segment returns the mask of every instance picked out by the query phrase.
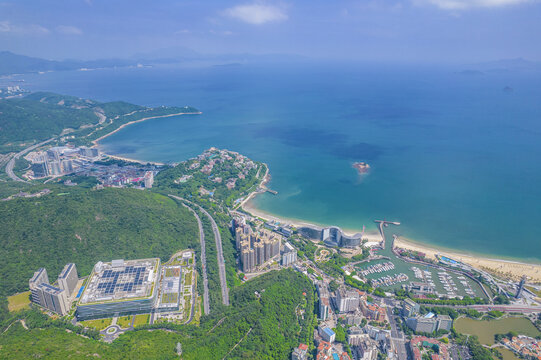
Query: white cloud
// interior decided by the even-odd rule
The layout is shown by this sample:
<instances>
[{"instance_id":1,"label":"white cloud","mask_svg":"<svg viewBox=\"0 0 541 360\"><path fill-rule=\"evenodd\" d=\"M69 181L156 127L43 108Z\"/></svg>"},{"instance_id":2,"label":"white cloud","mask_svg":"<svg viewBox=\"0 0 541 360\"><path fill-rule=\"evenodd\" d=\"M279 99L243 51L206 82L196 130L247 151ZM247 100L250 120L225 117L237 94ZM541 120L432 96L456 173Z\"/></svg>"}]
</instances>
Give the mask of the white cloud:
<instances>
[{"instance_id":1,"label":"white cloud","mask_svg":"<svg viewBox=\"0 0 541 360\"><path fill-rule=\"evenodd\" d=\"M187 29L182 29L177 31L173 34L178 35L191 34L192 32L191 30Z\"/></svg>"},{"instance_id":2,"label":"white cloud","mask_svg":"<svg viewBox=\"0 0 541 360\"><path fill-rule=\"evenodd\" d=\"M10 32L11 30L11 26L9 22L7 21L0 21L0 32Z\"/></svg>"},{"instance_id":3,"label":"white cloud","mask_svg":"<svg viewBox=\"0 0 541 360\"><path fill-rule=\"evenodd\" d=\"M225 10L224 15L250 24L259 25L271 22L278 22L286 20L288 17L283 8L269 5L255 3L251 4L239 5Z\"/></svg>"},{"instance_id":4,"label":"white cloud","mask_svg":"<svg viewBox=\"0 0 541 360\"><path fill-rule=\"evenodd\" d=\"M234 35L234 32L230 31L231 30L219 31L213 30L209 30L209 33L213 35L228 36Z\"/></svg>"},{"instance_id":5,"label":"white cloud","mask_svg":"<svg viewBox=\"0 0 541 360\"><path fill-rule=\"evenodd\" d=\"M36 24L31 24L21 25L13 24L9 21L0 21L0 32L17 34L32 35L45 35L51 33L48 29L40 25Z\"/></svg>"},{"instance_id":6,"label":"white cloud","mask_svg":"<svg viewBox=\"0 0 541 360\"><path fill-rule=\"evenodd\" d=\"M536 0L414 0L418 4L430 4L446 10L463 10L473 8L492 8L516 5L529 2L538 1Z\"/></svg>"},{"instance_id":7,"label":"white cloud","mask_svg":"<svg viewBox=\"0 0 541 360\"><path fill-rule=\"evenodd\" d=\"M59 33L67 35L80 35L82 34L82 30L74 26L64 25L60 25L56 27L56 31Z\"/></svg>"}]
</instances>

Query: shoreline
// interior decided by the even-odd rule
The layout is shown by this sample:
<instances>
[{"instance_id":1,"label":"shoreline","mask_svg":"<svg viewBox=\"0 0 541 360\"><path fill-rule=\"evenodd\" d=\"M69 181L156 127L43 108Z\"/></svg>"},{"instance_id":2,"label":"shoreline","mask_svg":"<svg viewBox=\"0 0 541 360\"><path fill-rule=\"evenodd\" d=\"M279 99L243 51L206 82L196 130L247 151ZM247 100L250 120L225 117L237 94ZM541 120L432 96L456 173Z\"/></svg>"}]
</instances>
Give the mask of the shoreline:
<instances>
[{"instance_id":1,"label":"shoreline","mask_svg":"<svg viewBox=\"0 0 541 360\"><path fill-rule=\"evenodd\" d=\"M427 258L435 260L437 254L442 255L469 265L473 267L488 271L500 277L511 278L515 280L519 280L525 274L531 282L541 283L541 264L532 263L514 260L499 259L495 257L481 256L473 254L469 254L454 250L435 247L417 242L413 240L397 237L394 241L394 246L402 248L421 252L425 253Z\"/></svg>"},{"instance_id":2,"label":"shoreline","mask_svg":"<svg viewBox=\"0 0 541 360\"><path fill-rule=\"evenodd\" d=\"M148 120L152 119L161 118L184 115L198 115L203 113L201 112L194 112L190 113L179 113L153 116L140 119L131 121L121 125L121 126L114 130L92 141L93 145L93 147L97 146L99 142L100 141L108 137L126 127L130 125Z\"/></svg>"},{"instance_id":3,"label":"shoreline","mask_svg":"<svg viewBox=\"0 0 541 360\"><path fill-rule=\"evenodd\" d=\"M100 141L110 136L128 126L137 123L143 122L151 119L164 118L183 115L199 115L203 112L192 112L190 113L179 113L153 116L131 121L124 124L112 131L90 142L93 144L90 148L98 148ZM157 162L151 161L145 161L122 156L116 155L112 155L102 151L102 154L109 157L114 159L143 164L143 165L150 164L161 166L167 165L164 163Z\"/></svg>"},{"instance_id":4,"label":"shoreline","mask_svg":"<svg viewBox=\"0 0 541 360\"><path fill-rule=\"evenodd\" d=\"M311 227L327 227L328 225L316 223L294 218L280 216L266 212L255 207L252 201L260 192L254 191L247 196L240 204L239 209L248 213L253 216L261 218L267 221L273 221L298 227L310 226ZM371 230L369 231L365 231L363 238L368 240L367 246L372 246L380 243L382 239L378 230ZM350 236L361 232L350 229L345 229L341 228L344 234ZM262 187L270 180L270 176L268 176L268 166L267 168L267 172L261 184Z\"/></svg>"},{"instance_id":5,"label":"shoreline","mask_svg":"<svg viewBox=\"0 0 541 360\"><path fill-rule=\"evenodd\" d=\"M435 258L435 254L444 254L449 257L470 265L474 267L483 269L504 277L511 277L518 280L522 275L526 275L532 280L541 284L541 263L536 263L519 261L520 259L512 260L500 259L487 254L478 254L462 252L456 249L443 248L409 239L397 238L394 243L396 246L423 252L429 257ZM293 218L288 218L263 211L254 206L253 199L262 191L253 191L246 198L242 200L238 208L248 213L268 221L275 221L297 227L308 226L325 227L330 225L309 222L305 220ZM130 125L152 119L169 117L182 115L201 114L201 112L193 113L178 113L165 115L153 116L136 120L123 124L118 128L93 141L93 147L97 147L99 142L126 127ZM367 246L372 246L380 243L382 239L379 231L375 230L365 231L363 238L368 240ZM158 162L146 161L115 155L108 154L104 152L102 153L111 158L143 164L166 165ZM266 172L259 186L265 189L267 184L271 179L268 166L266 163ZM361 232L351 229L341 229L346 235L352 235Z\"/></svg>"},{"instance_id":6,"label":"shoreline","mask_svg":"<svg viewBox=\"0 0 541 360\"><path fill-rule=\"evenodd\" d=\"M441 254L453 259L463 262L473 267L488 271L500 277L511 278L518 281L525 274L531 282L541 283L541 264L532 262L521 261L521 259L501 259L496 256L492 256L489 254L479 254L463 252L457 249L444 248L401 237L397 237L394 243L394 246L422 252L426 254L428 258L435 259L435 254ZM257 192L251 192L241 203L239 208L253 215L268 221L276 221L298 227L301 226L312 226L325 227L330 225L311 223L304 220L292 218L288 218L266 212L257 208L252 201L259 193ZM372 246L380 243L382 239L379 231L366 231L363 237L368 239L368 246ZM342 229L346 234L350 235L361 232L350 229Z\"/></svg>"}]
</instances>

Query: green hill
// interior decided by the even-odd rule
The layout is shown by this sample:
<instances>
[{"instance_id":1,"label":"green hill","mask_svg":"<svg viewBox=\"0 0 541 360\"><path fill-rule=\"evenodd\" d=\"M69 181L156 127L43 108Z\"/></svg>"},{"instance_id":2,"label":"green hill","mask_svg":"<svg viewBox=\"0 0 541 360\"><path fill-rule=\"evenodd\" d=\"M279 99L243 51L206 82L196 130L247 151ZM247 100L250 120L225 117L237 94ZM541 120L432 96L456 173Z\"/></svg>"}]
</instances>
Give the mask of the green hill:
<instances>
[{"instance_id":1,"label":"green hill","mask_svg":"<svg viewBox=\"0 0 541 360\"><path fill-rule=\"evenodd\" d=\"M189 247L199 249L198 229L193 215L174 201L164 196L146 191L125 189L115 189L91 190L74 187L63 191L68 194L59 196L60 188L52 188L52 193L41 198L0 201L0 259L0 273L2 277L0 284L0 296L5 296L28 289L28 280L39 267L45 267L52 282L67 262L75 262L80 276L88 275L97 261L120 258L133 259L148 257L159 257L166 260L177 250Z\"/></svg>"},{"instance_id":2,"label":"green hill","mask_svg":"<svg viewBox=\"0 0 541 360\"><path fill-rule=\"evenodd\" d=\"M71 129L70 136L75 136L69 141L77 145L89 145L94 140L115 130L126 123L144 118L158 116L181 113L197 113L197 109L190 107L165 107L149 108L120 101L104 103L70 96L46 92L35 92L23 98L0 99L0 153L19 151L32 144L60 135L64 129Z\"/></svg>"},{"instance_id":3,"label":"green hill","mask_svg":"<svg viewBox=\"0 0 541 360\"><path fill-rule=\"evenodd\" d=\"M98 117L94 114L94 110L91 107L79 109L53 104L42 102L37 100L22 98L0 100L0 145L13 142L42 141L59 134L66 128L78 128L83 125L89 125L98 123Z\"/></svg>"}]
</instances>

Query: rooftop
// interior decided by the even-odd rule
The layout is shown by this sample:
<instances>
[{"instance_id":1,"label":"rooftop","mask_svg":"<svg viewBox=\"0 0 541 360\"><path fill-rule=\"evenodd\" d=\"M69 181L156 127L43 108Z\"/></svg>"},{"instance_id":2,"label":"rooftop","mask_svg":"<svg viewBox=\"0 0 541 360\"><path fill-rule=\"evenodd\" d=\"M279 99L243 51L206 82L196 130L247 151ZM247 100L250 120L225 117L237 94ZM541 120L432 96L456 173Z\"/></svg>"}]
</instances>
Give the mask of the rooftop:
<instances>
[{"instance_id":1,"label":"rooftop","mask_svg":"<svg viewBox=\"0 0 541 360\"><path fill-rule=\"evenodd\" d=\"M100 303L113 302L125 300L137 300L151 297L155 288L160 260L157 258L133 260L114 260L109 263L98 262L95 266L82 294L78 305L87 305L93 303Z\"/></svg>"},{"instance_id":2,"label":"rooftop","mask_svg":"<svg viewBox=\"0 0 541 360\"><path fill-rule=\"evenodd\" d=\"M44 283L40 283L42 284L38 285L38 288L50 294L55 295L60 294L63 290L54 286Z\"/></svg>"},{"instance_id":3,"label":"rooftop","mask_svg":"<svg viewBox=\"0 0 541 360\"><path fill-rule=\"evenodd\" d=\"M66 278L69 273L73 267L75 265L72 263L68 263L63 269L59 276L60 279Z\"/></svg>"},{"instance_id":4,"label":"rooftop","mask_svg":"<svg viewBox=\"0 0 541 360\"><path fill-rule=\"evenodd\" d=\"M45 271L45 268L41 267L43 268L39 268L34 274L30 281L33 282L35 282L40 275Z\"/></svg>"}]
</instances>

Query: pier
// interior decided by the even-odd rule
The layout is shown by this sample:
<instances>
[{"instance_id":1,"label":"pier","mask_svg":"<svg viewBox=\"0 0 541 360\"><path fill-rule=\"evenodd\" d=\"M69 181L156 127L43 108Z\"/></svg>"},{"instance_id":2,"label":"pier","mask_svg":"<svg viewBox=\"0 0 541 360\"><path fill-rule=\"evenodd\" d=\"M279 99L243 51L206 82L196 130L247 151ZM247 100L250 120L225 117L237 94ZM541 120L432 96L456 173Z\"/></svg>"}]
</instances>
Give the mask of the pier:
<instances>
[{"instance_id":1,"label":"pier","mask_svg":"<svg viewBox=\"0 0 541 360\"><path fill-rule=\"evenodd\" d=\"M277 191L270 189L266 188L265 190L267 190L265 191L274 195L277 195L278 193Z\"/></svg>"},{"instance_id":2,"label":"pier","mask_svg":"<svg viewBox=\"0 0 541 360\"><path fill-rule=\"evenodd\" d=\"M387 226L390 224L399 226L400 224L400 222L389 221L383 220L375 220L376 223L379 223L379 230L382 237L382 241L381 245L382 249L385 249L386 243L385 235L383 230L383 226Z\"/></svg>"}]
</instances>

